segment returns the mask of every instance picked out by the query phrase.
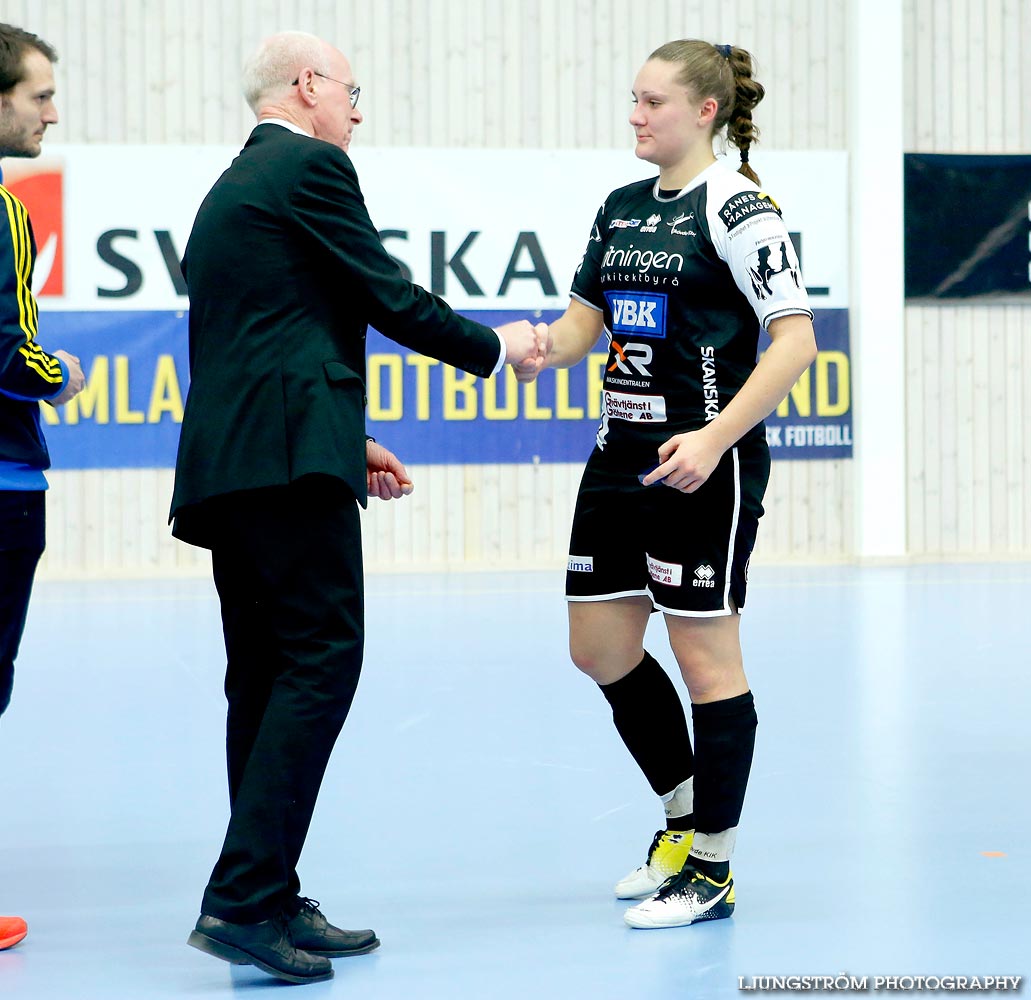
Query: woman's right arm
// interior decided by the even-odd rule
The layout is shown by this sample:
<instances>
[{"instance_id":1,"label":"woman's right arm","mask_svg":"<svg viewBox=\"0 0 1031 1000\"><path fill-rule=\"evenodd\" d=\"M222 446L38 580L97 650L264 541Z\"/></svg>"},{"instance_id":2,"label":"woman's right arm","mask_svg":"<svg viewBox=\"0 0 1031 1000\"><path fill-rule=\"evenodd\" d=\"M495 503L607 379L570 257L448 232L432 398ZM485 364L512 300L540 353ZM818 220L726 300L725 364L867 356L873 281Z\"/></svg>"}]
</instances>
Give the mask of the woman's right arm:
<instances>
[{"instance_id":1,"label":"woman's right arm","mask_svg":"<svg viewBox=\"0 0 1031 1000\"><path fill-rule=\"evenodd\" d=\"M548 341L544 367L561 368L572 367L584 358L596 344L603 328L603 317L602 312L587 305L578 299L572 297L565 313L548 327Z\"/></svg>"}]
</instances>

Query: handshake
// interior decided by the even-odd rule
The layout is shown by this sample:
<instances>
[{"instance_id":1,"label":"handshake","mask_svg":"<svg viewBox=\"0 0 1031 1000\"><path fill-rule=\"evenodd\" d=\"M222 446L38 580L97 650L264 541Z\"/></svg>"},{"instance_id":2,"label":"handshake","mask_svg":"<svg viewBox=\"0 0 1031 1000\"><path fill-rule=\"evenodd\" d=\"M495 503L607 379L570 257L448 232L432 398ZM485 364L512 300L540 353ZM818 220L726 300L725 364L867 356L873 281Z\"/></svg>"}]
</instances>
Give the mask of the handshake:
<instances>
[{"instance_id":1,"label":"handshake","mask_svg":"<svg viewBox=\"0 0 1031 1000\"><path fill-rule=\"evenodd\" d=\"M528 320L520 320L496 328L497 334L503 339L506 346L506 362L512 366L517 379L521 383L533 382L546 365L552 342L548 323L539 323L533 326Z\"/></svg>"}]
</instances>

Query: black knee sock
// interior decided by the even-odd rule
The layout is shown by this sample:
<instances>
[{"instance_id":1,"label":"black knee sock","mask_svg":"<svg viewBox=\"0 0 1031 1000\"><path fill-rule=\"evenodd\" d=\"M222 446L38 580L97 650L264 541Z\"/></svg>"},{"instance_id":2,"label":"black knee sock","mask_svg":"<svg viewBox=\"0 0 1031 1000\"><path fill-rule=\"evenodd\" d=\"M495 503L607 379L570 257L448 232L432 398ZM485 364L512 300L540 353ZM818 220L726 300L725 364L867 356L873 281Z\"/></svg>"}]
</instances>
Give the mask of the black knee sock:
<instances>
[{"instance_id":1,"label":"black knee sock","mask_svg":"<svg viewBox=\"0 0 1031 1000\"><path fill-rule=\"evenodd\" d=\"M614 722L618 732L656 794L662 797L670 794L693 774L693 753L682 702L676 688L663 668L651 655L645 652L643 661L627 675L614 683L599 686L612 709ZM668 817L668 826L672 829L694 829L693 814Z\"/></svg>"},{"instance_id":2,"label":"black knee sock","mask_svg":"<svg viewBox=\"0 0 1031 1000\"><path fill-rule=\"evenodd\" d=\"M753 755L757 718L752 694L748 692L737 697L715 702L692 705L696 760L695 788L696 847L692 848L691 862L706 874L721 880L725 878L741 813ZM711 844L707 845L709 838L698 834L713 834Z\"/></svg>"}]
</instances>

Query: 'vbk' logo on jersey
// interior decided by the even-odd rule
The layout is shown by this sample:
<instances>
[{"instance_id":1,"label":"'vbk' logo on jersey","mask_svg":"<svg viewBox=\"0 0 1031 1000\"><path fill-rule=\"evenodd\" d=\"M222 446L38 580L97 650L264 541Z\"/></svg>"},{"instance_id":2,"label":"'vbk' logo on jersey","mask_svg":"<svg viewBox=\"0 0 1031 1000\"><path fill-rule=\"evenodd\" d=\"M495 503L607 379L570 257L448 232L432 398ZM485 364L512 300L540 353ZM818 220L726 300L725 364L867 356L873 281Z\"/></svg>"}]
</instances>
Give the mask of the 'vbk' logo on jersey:
<instances>
[{"instance_id":1,"label":"'vbk' logo on jersey","mask_svg":"<svg viewBox=\"0 0 1031 1000\"><path fill-rule=\"evenodd\" d=\"M667 298L665 294L634 293L618 291L607 291L605 296L610 308L612 316L611 333L616 334L630 333L640 337L666 338L666 320Z\"/></svg>"}]
</instances>

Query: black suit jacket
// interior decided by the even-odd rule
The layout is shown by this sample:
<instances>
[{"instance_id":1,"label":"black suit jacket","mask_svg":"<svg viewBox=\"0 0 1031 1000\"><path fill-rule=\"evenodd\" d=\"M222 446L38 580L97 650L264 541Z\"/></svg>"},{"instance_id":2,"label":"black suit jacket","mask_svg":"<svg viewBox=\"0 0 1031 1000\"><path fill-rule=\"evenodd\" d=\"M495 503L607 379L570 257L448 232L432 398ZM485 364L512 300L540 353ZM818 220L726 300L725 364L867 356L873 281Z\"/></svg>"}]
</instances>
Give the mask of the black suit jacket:
<instances>
[{"instance_id":1,"label":"black suit jacket","mask_svg":"<svg viewBox=\"0 0 1031 1000\"><path fill-rule=\"evenodd\" d=\"M286 484L314 472L343 479L363 505L367 502L365 447L365 338L368 323L398 343L479 376L489 376L499 358L500 344L493 330L455 314L444 301L406 280L383 246L368 214L352 162L340 148L272 124L256 126L244 148L202 202L185 252L183 271L189 291L190 385L179 444L171 512L176 537L210 547L204 502L232 492Z\"/></svg>"}]
</instances>

